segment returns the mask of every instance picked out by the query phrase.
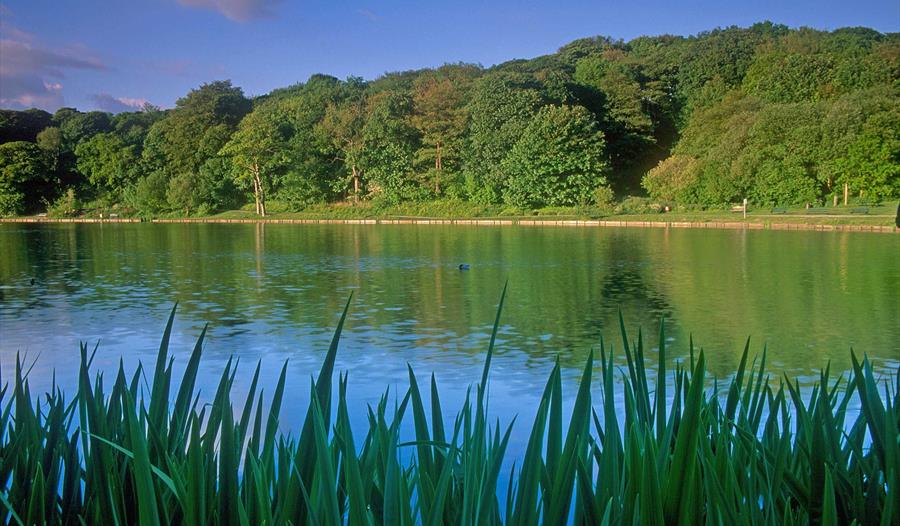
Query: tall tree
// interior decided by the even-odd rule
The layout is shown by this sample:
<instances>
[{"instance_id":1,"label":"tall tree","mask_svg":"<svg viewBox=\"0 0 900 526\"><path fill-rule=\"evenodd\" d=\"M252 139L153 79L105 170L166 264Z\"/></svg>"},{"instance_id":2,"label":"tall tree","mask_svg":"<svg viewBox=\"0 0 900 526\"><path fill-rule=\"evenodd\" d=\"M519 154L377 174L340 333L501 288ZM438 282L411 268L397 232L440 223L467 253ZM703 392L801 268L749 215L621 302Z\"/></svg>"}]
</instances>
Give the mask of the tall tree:
<instances>
[{"instance_id":1,"label":"tall tree","mask_svg":"<svg viewBox=\"0 0 900 526\"><path fill-rule=\"evenodd\" d=\"M357 90L360 83L355 78L345 83L331 76L313 75L306 83L276 92L266 100L273 105L282 116L280 121L286 130L285 154L288 159L273 195L292 209L301 209L315 203L321 203L344 191L344 187L334 191L334 181L342 179L343 167L340 162L336 162L331 137L322 132L320 125L329 105L337 104Z\"/></svg>"},{"instance_id":2,"label":"tall tree","mask_svg":"<svg viewBox=\"0 0 900 526\"><path fill-rule=\"evenodd\" d=\"M413 176L416 152L418 145L417 130L411 126L409 117L412 110L413 102L409 94L402 91L381 91L368 98L366 123L363 130L364 147L361 156L361 161L367 174L370 193L388 202L396 202L408 199L415 199L430 194L429 188L417 187L417 182ZM426 179L425 183L430 185L431 181Z\"/></svg>"},{"instance_id":3,"label":"tall tree","mask_svg":"<svg viewBox=\"0 0 900 526\"><path fill-rule=\"evenodd\" d=\"M467 142L463 159L466 190L470 198L477 202L495 203L500 201L505 177L500 164L520 137L543 100L538 90L531 86L523 85L514 77L495 73L486 75L476 82L468 109L470 117L467 130Z\"/></svg>"},{"instance_id":4,"label":"tall tree","mask_svg":"<svg viewBox=\"0 0 900 526\"><path fill-rule=\"evenodd\" d=\"M161 120L154 124L152 128L157 128L161 140L153 141L150 146L161 149L158 153L165 162L165 168L173 174L194 174L210 155L214 155L227 141L227 134L215 133L223 139L221 145L209 144L208 130L217 126L222 126L229 131L233 131L241 120L251 109L251 102L245 98L241 89L232 85L230 81L217 81L208 84L204 84L176 102L176 107Z\"/></svg>"},{"instance_id":5,"label":"tall tree","mask_svg":"<svg viewBox=\"0 0 900 526\"><path fill-rule=\"evenodd\" d=\"M136 147L136 151L140 152L144 140L151 126L157 121L164 117L165 113L152 105L146 104L143 110L135 112L122 112L117 114L112 117L112 125L115 133L127 143Z\"/></svg>"},{"instance_id":6,"label":"tall tree","mask_svg":"<svg viewBox=\"0 0 900 526\"><path fill-rule=\"evenodd\" d=\"M231 158L234 168L235 177L239 184L252 186L256 213L261 216L266 216L266 196L273 189L278 172L283 169L289 160L286 154L287 138L286 124L279 122L278 112L264 104L246 116L242 121L228 143L223 148L221 153Z\"/></svg>"},{"instance_id":7,"label":"tall tree","mask_svg":"<svg viewBox=\"0 0 900 526\"><path fill-rule=\"evenodd\" d=\"M188 211L210 210L220 208L224 202L218 198L223 181L206 176L217 174L228 178L228 173L206 169L201 175L201 169L210 159L214 159L227 142L241 120L251 110L251 103L243 94L241 89L232 85L230 81L218 81L200 86L176 102L176 107L151 126L144 141L142 156L148 173L160 171L169 182L168 199L172 208Z\"/></svg>"},{"instance_id":8,"label":"tall tree","mask_svg":"<svg viewBox=\"0 0 900 526\"><path fill-rule=\"evenodd\" d=\"M342 102L329 104L321 121L318 126L318 130L322 137L327 149L333 154L334 160L343 163L348 173L349 178L342 178L334 182L334 188L345 196L349 195L355 203L359 202L363 188L363 173L361 161L364 145L364 138L363 129L365 125L367 114L366 99L361 88L355 94Z\"/></svg>"},{"instance_id":9,"label":"tall tree","mask_svg":"<svg viewBox=\"0 0 900 526\"><path fill-rule=\"evenodd\" d=\"M501 165L508 177L503 195L506 202L518 207L569 206L589 203L597 187L606 186L607 163L605 157L603 135L589 111L581 106L559 106L551 105L543 108L537 113Z\"/></svg>"},{"instance_id":10,"label":"tall tree","mask_svg":"<svg viewBox=\"0 0 900 526\"><path fill-rule=\"evenodd\" d=\"M693 110L718 101L722 96L709 97L715 93L722 94L740 85L757 52L757 46L787 32L787 27L765 22L753 25L749 28L730 27L702 33L691 39L679 59L681 63L678 69L678 89L680 97L684 100L684 111L683 118L687 118ZM703 88L709 83L718 87L713 90Z\"/></svg>"},{"instance_id":11,"label":"tall tree","mask_svg":"<svg viewBox=\"0 0 900 526\"><path fill-rule=\"evenodd\" d=\"M441 194L441 185L444 169L455 170L459 163L467 120L466 105L472 82L480 70L474 67L458 66L445 66L431 74L426 74L417 79L413 91L413 111L411 122L421 136L422 146L417 153L417 160L421 163L432 165L434 172L431 177L435 194Z\"/></svg>"},{"instance_id":12,"label":"tall tree","mask_svg":"<svg viewBox=\"0 0 900 526\"><path fill-rule=\"evenodd\" d=\"M848 190L852 189L859 197L867 197L875 201L900 196L900 115L896 107L893 114L885 113L879 114L868 120L862 131L848 146L846 156L839 159L837 163L840 174L838 181L846 184Z\"/></svg>"},{"instance_id":13,"label":"tall tree","mask_svg":"<svg viewBox=\"0 0 900 526\"><path fill-rule=\"evenodd\" d=\"M592 55L579 61L576 68L575 77L580 85L595 91L599 102L595 113L606 138L611 159L616 168L628 167L638 158L642 152L655 142L653 120L650 115L649 94L645 92L638 79L638 72L636 66L628 63L623 50L611 49L600 55Z\"/></svg>"}]
</instances>

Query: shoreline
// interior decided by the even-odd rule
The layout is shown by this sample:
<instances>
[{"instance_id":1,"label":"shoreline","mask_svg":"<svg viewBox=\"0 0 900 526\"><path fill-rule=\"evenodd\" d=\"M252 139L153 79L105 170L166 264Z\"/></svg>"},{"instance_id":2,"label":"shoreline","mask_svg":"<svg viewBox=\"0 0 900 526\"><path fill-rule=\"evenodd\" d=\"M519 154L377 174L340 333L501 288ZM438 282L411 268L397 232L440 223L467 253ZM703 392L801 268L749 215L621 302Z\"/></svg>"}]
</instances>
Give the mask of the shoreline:
<instances>
[{"instance_id":1,"label":"shoreline","mask_svg":"<svg viewBox=\"0 0 900 526\"><path fill-rule=\"evenodd\" d=\"M378 219L325 219L233 218L159 218L148 220L136 218L66 218L21 217L17 218L0 218L0 223L87 223L92 224L147 223L167 224L174 223L245 224L333 224L356 225L436 225L491 226L558 227L644 228L680 228L703 229L755 230L834 231L892 233L900 233L900 228L888 225L753 222L731 221L651 221L629 220L558 220L536 219L430 219L426 218Z\"/></svg>"}]
</instances>

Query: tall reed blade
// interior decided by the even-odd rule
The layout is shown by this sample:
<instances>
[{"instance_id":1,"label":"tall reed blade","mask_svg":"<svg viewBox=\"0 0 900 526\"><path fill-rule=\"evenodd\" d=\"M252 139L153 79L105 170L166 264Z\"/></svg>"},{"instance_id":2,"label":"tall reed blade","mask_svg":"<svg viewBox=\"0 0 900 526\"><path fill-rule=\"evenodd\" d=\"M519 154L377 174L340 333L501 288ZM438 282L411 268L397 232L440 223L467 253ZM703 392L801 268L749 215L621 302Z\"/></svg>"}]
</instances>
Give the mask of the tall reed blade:
<instances>
[{"instance_id":1,"label":"tall reed blade","mask_svg":"<svg viewBox=\"0 0 900 526\"><path fill-rule=\"evenodd\" d=\"M621 359L600 340L597 386L592 386L594 355L588 352L574 398L563 396L570 388L563 360L557 359L535 404L531 428L518 427L516 415L495 415L489 408L488 384L506 292L504 285L481 374L470 387L456 415L445 415L435 374L430 375L429 392L423 394L412 364L408 368L408 386L386 390L361 423L353 421L347 374L338 375L337 406L333 411L333 380L338 346L350 304L346 304L316 379L310 377L308 405L298 435L281 431L280 416L287 389L295 388L284 363L272 390L257 363L240 402L232 404L232 388L242 366L237 358L226 361L209 404L197 391L206 328L200 333L177 386L172 385L173 358L169 348L175 309L168 318L152 375L143 383L143 365L128 375L121 362L112 380L90 370L97 351L81 344L77 388L70 400L53 382L50 392L34 399L29 382L30 363L17 358L10 382L0 385L0 524L206 525L211 524L377 525L502 524L533 526L540 524L847 524L900 526L900 367L881 376L884 365L851 354L852 369L841 375L827 363L817 378L769 380L765 347L758 361L751 357L749 340L745 343L737 370L720 398L718 381L706 376L707 354L694 352L691 337L681 363L660 322L656 370L649 364L651 344L641 333L631 342L620 315Z\"/></svg>"}]
</instances>

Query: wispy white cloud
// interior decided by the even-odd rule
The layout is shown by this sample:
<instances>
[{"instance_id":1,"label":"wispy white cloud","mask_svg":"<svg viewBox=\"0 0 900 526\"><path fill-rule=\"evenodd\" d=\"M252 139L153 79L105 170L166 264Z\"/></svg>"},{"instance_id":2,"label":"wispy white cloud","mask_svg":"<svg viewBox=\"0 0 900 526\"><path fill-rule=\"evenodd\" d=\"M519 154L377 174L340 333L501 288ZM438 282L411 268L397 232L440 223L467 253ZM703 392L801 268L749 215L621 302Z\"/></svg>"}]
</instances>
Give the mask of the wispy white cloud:
<instances>
[{"instance_id":1,"label":"wispy white cloud","mask_svg":"<svg viewBox=\"0 0 900 526\"><path fill-rule=\"evenodd\" d=\"M381 16L378 15L371 11L367 9L357 9L356 12L357 14L366 18L372 22L377 22L381 20Z\"/></svg>"},{"instance_id":2,"label":"wispy white cloud","mask_svg":"<svg viewBox=\"0 0 900 526\"><path fill-rule=\"evenodd\" d=\"M8 20L12 15L8 8L4 8L1 4L0 6L4 10L0 10L0 34L7 38L15 39L19 41L30 42L35 40L35 36L31 33L22 30L12 25Z\"/></svg>"},{"instance_id":3,"label":"wispy white cloud","mask_svg":"<svg viewBox=\"0 0 900 526\"><path fill-rule=\"evenodd\" d=\"M90 96L97 109L114 113L129 111L138 111L144 108L145 105L150 103L147 99L140 98L116 97L108 93L97 93Z\"/></svg>"},{"instance_id":4,"label":"wispy white cloud","mask_svg":"<svg viewBox=\"0 0 900 526\"><path fill-rule=\"evenodd\" d=\"M67 71L76 70L106 70L107 66L100 60L91 56L90 51L82 48L54 49L43 46L33 34L20 30L5 20L0 23L0 106L17 108L34 107L54 109L64 104L63 83ZM10 16L7 8L3 16Z\"/></svg>"},{"instance_id":5,"label":"wispy white cloud","mask_svg":"<svg viewBox=\"0 0 900 526\"><path fill-rule=\"evenodd\" d=\"M61 78L65 76L64 71L68 69L104 70L108 68L99 59L83 56L77 56L67 50L55 50L42 47L26 42L3 38L0 41L0 56L4 57L0 63L0 73L3 77L33 74Z\"/></svg>"},{"instance_id":6,"label":"wispy white cloud","mask_svg":"<svg viewBox=\"0 0 900 526\"><path fill-rule=\"evenodd\" d=\"M189 7L209 9L218 12L229 19L238 22L245 22L257 19L271 17L275 15L276 9L283 0L177 0L179 4Z\"/></svg>"},{"instance_id":7,"label":"wispy white cloud","mask_svg":"<svg viewBox=\"0 0 900 526\"><path fill-rule=\"evenodd\" d=\"M14 79L8 83L5 78L0 84L3 88L0 92L0 106L17 109L38 108L52 110L64 105L64 98L62 94L63 85L59 83L53 83L30 78L25 79Z\"/></svg>"}]
</instances>

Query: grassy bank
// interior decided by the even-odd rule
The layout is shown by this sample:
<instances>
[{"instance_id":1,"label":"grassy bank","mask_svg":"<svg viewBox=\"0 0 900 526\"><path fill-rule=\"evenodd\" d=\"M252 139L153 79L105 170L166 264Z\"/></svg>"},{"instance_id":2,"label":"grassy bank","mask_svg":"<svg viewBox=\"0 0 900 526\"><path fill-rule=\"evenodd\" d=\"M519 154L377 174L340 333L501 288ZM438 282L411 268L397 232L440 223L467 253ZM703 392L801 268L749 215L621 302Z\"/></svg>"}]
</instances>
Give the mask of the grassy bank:
<instances>
[{"instance_id":1,"label":"grassy bank","mask_svg":"<svg viewBox=\"0 0 900 526\"><path fill-rule=\"evenodd\" d=\"M257 369L245 400L230 399L236 366L226 365L211 405L198 405L196 382L204 337L202 333L180 379L173 377L168 345L173 308L148 385L143 388L141 368L129 375L121 367L114 379L91 375L92 352L82 345L78 392L30 393L26 366L18 362L11 384L0 389L0 522L7 524L464 524L850 524L899 524L900 446L898 440L900 377L877 380L868 361L853 357L853 371L834 379L826 367L812 391L804 395L790 378L772 382L765 371L765 358L749 361L747 348L734 378L720 384L707 377L704 354L691 349L689 362L668 371L663 328L655 377L647 374L644 337L630 338L622 324L620 345L616 349L600 344L596 358L587 359L570 414L563 417L563 387L558 363L548 377L533 423L515 421L514 415L488 415L488 389L499 311L482 373L459 413L447 420L434 374L423 384L410 366L408 391L368 409L368 426L351 428L346 397L353 380L333 370L346 308L311 391L303 425L292 437L277 432L283 391L306 387L308 379L286 378L286 368L265 398ZM499 483L511 434L528 433L528 445L508 474L509 484ZM415 436L401 438L400 425L411 419ZM614 353L625 357L627 367L614 367Z\"/></svg>"},{"instance_id":2,"label":"grassy bank","mask_svg":"<svg viewBox=\"0 0 900 526\"><path fill-rule=\"evenodd\" d=\"M764 208L749 207L746 215L729 210L697 210L677 208L669 212L663 212L647 200L633 198L608 207L561 207L526 210L495 205L482 205L458 200L441 200L425 202L409 202L392 205L364 202L354 205L347 203L312 206L302 211L291 211L283 203L271 202L266 219L278 220L413 219L464 219L537 220L601 220L635 222L686 222L709 223L736 222L765 224L894 226L898 202L888 202L875 205L856 205L808 209L804 207ZM250 206L239 210L230 210L206 215L164 214L143 218L210 220L251 220L260 219ZM68 216L48 216L93 219L139 217L125 210L96 208ZM34 219L40 219L47 216L29 216Z\"/></svg>"},{"instance_id":3,"label":"grassy bank","mask_svg":"<svg viewBox=\"0 0 900 526\"><path fill-rule=\"evenodd\" d=\"M583 220L599 219L621 221L698 222L731 222L854 225L893 225L898 203L887 203L874 206L828 207L809 210L804 207L749 209L745 219L742 213L728 210L676 210L662 213L646 202L624 202L614 206L603 208L589 206L583 207L562 207L527 210L491 205L480 205L458 201L447 200L421 203L406 203L390 206L375 206L366 202L355 206L345 205L324 205L310 208L301 212L284 211L275 205L272 219L440 219ZM211 219L250 219L258 217L250 210L234 210L206 216Z\"/></svg>"}]
</instances>

